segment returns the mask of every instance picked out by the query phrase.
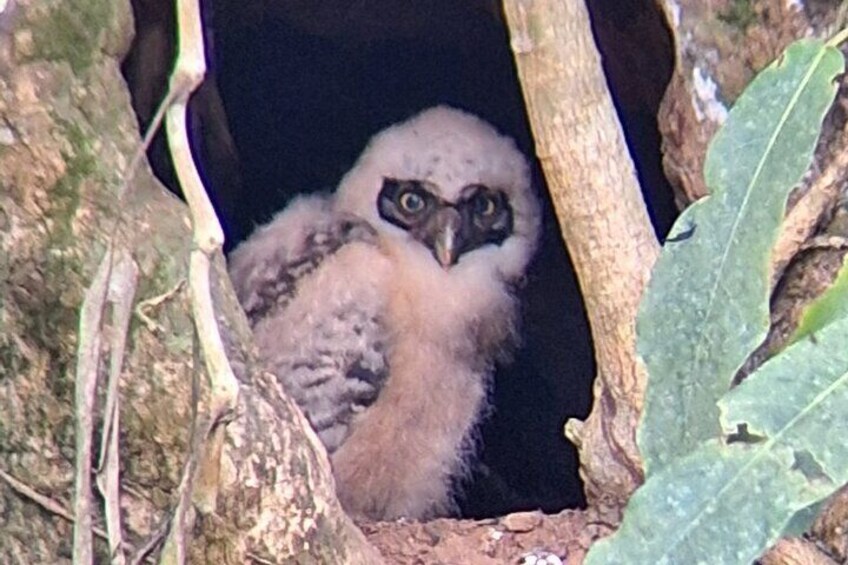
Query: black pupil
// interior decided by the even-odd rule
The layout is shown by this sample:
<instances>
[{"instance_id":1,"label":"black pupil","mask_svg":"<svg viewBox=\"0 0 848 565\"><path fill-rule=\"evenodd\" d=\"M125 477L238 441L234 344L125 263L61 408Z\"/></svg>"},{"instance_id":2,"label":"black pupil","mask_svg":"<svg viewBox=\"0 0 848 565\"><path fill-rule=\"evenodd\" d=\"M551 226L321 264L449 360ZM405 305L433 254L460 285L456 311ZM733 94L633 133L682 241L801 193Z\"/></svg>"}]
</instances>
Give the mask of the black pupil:
<instances>
[{"instance_id":1,"label":"black pupil","mask_svg":"<svg viewBox=\"0 0 848 565\"><path fill-rule=\"evenodd\" d=\"M400 197L400 203L403 209L409 212L418 212L424 207L424 199L418 194L414 192L405 192Z\"/></svg>"}]
</instances>

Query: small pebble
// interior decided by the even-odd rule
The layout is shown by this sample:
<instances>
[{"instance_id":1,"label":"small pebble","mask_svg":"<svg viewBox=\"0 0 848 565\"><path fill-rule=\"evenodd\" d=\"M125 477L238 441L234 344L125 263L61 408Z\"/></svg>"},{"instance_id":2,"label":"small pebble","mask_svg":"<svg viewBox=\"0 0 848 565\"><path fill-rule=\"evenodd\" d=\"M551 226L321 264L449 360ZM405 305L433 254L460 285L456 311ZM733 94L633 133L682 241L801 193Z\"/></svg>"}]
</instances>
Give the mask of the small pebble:
<instances>
[{"instance_id":1,"label":"small pebble","mask_svg":"<svg viewBox=\"0 0 848 565\"><path fill-rule=\"evenodd\" d=\"M541 523L542 519L541 515L537 512L517 512L506 516L501 519L501 523L506 530L512 532L527 532L531 531Z\"/></svg>"},{"instance_id":2,"label":"small pebble","mask_svg":"<svg viewBox=\"0 0 848 565\"><path fill-rule=\"evenodd\" d=\"M6 127L0 127L0 145L11 145L15 143L15 138L14 134L10 128Z\"/></svg>"}]
</instances>

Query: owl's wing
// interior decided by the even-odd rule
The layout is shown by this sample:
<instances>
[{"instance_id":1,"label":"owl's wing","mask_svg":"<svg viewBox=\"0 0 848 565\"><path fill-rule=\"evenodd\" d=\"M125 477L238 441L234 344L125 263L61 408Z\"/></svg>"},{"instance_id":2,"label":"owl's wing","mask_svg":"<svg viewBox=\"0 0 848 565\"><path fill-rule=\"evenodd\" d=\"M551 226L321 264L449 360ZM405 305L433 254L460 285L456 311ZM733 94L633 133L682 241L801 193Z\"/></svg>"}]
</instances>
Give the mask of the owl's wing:
<instances>
[{"instance_id":1,"label":"owl's wing","mask_svg":"<svg viewBox=\"0 0 848 565\"><path fill-rule=\"evenodd\" d=\"M271 222L259 228L231 254L228 260L229 272L239 299L252 325L265 318L285 309L294 296L300 281L316 270L327 257L332 255L345 245L352 242L374 242L376 237L374 230L367 223L352 216L340 216L332 211L329 199L323 196L298 197L282 212L275 216Z\"/></svg>"},{"instance_id":2,"label":"owl's wing","mask_svg":"<svg viewBox=\"0 0 848 565\"><path fill-rule=\"evenodd\" d=\"M385 356L385 337L380 315L384 307L380 265L383 259L375 244L376 234L369 225L359 220L334 214L327 199L313 196L298 199L272 221L258 230L231 254L229 270L235 289L252 325L261 356L267 367L299 405L329 451L333 452L345 440L354 416L374 402L387 375Z\"/></svg>"}]
</instances>

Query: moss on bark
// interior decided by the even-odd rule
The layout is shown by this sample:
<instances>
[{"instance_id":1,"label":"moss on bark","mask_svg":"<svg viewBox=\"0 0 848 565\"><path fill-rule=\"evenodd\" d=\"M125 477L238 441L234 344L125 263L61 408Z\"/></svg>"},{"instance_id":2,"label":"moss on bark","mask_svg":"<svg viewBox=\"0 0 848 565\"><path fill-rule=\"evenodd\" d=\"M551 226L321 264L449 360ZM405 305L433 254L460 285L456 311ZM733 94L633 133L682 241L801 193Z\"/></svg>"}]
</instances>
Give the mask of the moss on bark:
<instances>
[{"instance_id":1,"label":"moss on bark","mask_svg":"<svg viewBox=\"0 0 848 565\"><path fill-rule=\"evenodd\" d=\"M140 140L118 64L129 39L129 2L110 0L19 0L0 29L0 323L0 469L69 510L73 505L75 360L81 301L111 239L117 248L128 250L139 271L136 302L159 296L167 297L145 310L149 319L132 318L120 384L121 408L120 444L123 527L128 544L138 546L167 516L176 503L176 493L188 452L194 412L192 389L196 363L188 297L180 283L186 279L191 236L186 208L152 178L146 165L137 173L125 202L117 202L126 169ZM196 560L243 564L249 552L278 563L297 558L305 562L375 562L376 558L335 502L326 459L303 428L303 419L268 376L257 370L251 353L250 332L227 280L222 259L213 274L218 315L243 387L238 411L225 436L220 469L216 469L218 500L212 508L199 507L190 550ZM63 562L70 558L72 525L0 480L1 547L4 555L21 562ZM99 543L98 556L106 561L105 544ZM206 379L198 375L203 400ZM109 332L110 316L107 310L104 330Z\"/></svg>"}]
</instances>

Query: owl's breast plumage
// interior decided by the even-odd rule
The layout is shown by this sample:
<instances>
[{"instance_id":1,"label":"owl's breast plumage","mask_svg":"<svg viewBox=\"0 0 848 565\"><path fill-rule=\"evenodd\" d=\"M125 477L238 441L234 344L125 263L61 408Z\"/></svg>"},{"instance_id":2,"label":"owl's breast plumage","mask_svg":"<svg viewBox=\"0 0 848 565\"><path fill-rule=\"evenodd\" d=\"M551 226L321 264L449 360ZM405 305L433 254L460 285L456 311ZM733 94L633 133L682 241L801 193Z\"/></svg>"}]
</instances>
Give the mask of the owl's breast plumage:
<instances>
[{"instance_id":1,"label":"owl's breast plumage","mask_svg":"<svg viewBox=\"0 0 848 565\"><path fill-rule=\"evenodd\" d=\"M453 478L463 474L473 449L474 429L486 407L487 389L495 364L515 341L517 308L512 286L523 274L536 245L540 218L525 159L512 142L481 120L452 108L436 107L376 135L333 195L300 197L243 243L230 257L230 271L238 296L251 322L263 362L302 409L330 454L339 497L346 510L355 516L382 519L443 515L451 511Z\"/></svg>"}]
</instances>

